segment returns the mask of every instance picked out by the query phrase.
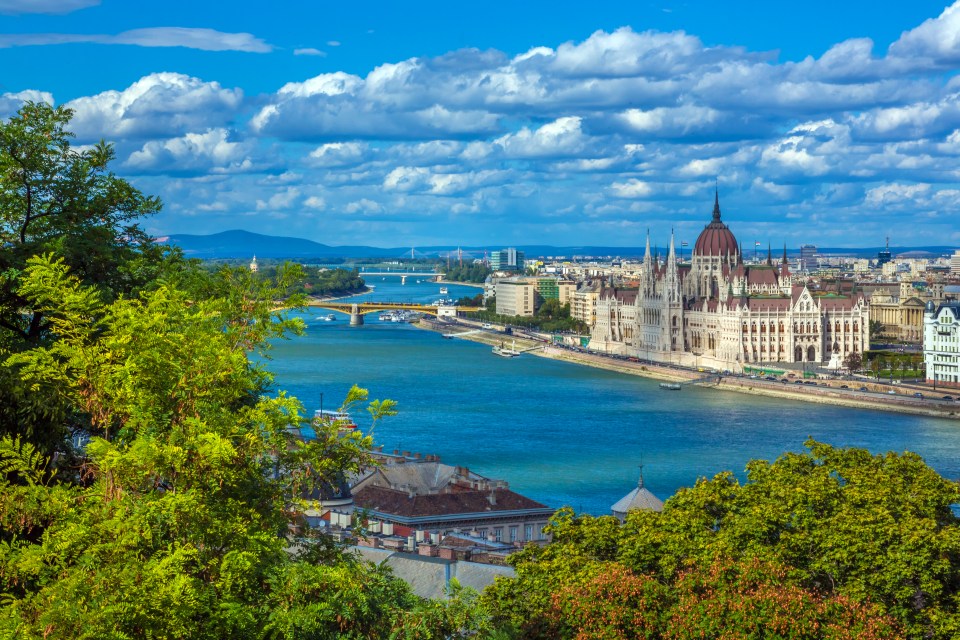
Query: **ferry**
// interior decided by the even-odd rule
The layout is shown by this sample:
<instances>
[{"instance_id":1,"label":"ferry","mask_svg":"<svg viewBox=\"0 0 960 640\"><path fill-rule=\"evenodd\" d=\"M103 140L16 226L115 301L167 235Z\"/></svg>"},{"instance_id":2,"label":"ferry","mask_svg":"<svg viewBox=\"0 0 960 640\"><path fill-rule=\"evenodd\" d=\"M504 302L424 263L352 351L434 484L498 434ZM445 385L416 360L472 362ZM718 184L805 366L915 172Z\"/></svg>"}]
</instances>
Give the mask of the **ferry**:
<instances>
[{"instance_id":1,"label":"ferry","mask_svg":"<svg viewBox=\"0 0 960 640\"><path fill-rule=\"evenodd\" d=\"M443 296L447 295L448 293L448 288L446 287L441 287L439 291L440 295Z\"/></svg>"},{"instance_id":2,"label":"ferry","mask_svg":"<svg viewBox=\"0 0 960 640\"><path fill-rule=\"evenodd\" d=\"M659 384L659 387L664 390L681 390L681 384L673 382L664 382Z\"/></svg>"},{"instance_id":3,"label":"ferry","mask_svg":"<svg viewBox=\"0 0 960 640\"><path fill-rule=\"evenodd\" d=\"M492 353L499 356L509 358L519 356L521 352L516 350L515 340L512 347L512 348L505 347L502 341L500 345L493 346Z\"/></svg>"},{"instance_id":4,"label":"ferry","mask_svg":"<svg viewBox=\"0 0 960 640\"><path fill-rule=\"evenodd\" d=\"M315 426L330 425L336 426L338 430L341 434L350 432L356 430L358 427L347 412L341 411L322 410L318 409L314 413L312 424Z\"/></svg>"}]
</instances>

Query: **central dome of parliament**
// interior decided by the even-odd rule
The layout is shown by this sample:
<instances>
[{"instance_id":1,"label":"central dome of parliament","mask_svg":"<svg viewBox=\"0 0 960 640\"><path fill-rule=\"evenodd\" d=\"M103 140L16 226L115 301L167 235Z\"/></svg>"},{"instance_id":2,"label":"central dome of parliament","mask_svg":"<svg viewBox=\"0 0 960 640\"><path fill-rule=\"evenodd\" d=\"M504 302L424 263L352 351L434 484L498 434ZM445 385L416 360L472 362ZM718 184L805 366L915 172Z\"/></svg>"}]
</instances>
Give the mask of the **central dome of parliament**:
<instances>
[{"instance_id":1,"label":"central dome of parliament","mask_svg":"<svg viewBox=\"0 0 960 640\"><path fill-rule=\"evenodd\" d=\"M735 256L739 254L738 244L732 232L721 220L721 216L718 193L715 196L715 205L713 211L712 220L699 235L694 246L693 255L708 256L725 256L729 254Z\"/></svg>"}]
</instances>

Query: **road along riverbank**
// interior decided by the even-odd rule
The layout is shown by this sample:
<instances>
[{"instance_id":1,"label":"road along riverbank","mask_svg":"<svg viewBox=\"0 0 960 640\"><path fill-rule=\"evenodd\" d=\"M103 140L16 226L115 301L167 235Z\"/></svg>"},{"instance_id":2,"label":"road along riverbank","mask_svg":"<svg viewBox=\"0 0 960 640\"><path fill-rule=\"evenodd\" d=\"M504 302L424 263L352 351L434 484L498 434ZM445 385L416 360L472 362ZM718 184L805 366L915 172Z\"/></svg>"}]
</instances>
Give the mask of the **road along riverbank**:
<instances>
[{"instance_id":1,"label":"road along riverbank","mask_svg":"<svg viewBox=\"0 0 960 640\"><path fill-rule=\"evenodd\" d=\"M698 386L720 390L824 404L960 420L960 401L913 397L904 393L894 385L858 380L820 380L808 383L737 375L714 375L669 364L635 361L553 345L524 336L511 335L492 329L483 329L479 323L446 323L424 318L417 326L452 337L492 345L503 345L531 355L559 360L627 374L671 382L690 383L696 379Z\"/></svg>"}]
</instances>

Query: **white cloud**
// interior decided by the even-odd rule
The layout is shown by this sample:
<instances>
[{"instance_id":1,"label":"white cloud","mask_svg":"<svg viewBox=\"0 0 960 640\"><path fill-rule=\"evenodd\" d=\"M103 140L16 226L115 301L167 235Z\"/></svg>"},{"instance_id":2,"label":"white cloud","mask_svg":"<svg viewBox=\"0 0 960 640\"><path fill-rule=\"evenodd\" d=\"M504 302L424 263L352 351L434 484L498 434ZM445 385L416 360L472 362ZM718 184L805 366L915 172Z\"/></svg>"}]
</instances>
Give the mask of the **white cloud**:
<instances>
[{"instance_id":1,"label":"white cloud","mask_svg":"<svg viewBox=\"0 0 960 640\"><path fill-rule=\"evenodd\" d=\"M331 47L339 47L341 44L341 42L334 40L328 40L326 44Z\"/></svg>"},{"instance_id":2,"label":"white cloud","mask_svg":"<svg viewBox=\"0 0 960 640\"><path fill-rule=\"evenodd\" d=\"M326 57L326 52L315 48L297 48L292 52L296 56L313 56Z\"/></svg>"},{"instance_id":3,"label":"white cloud","mask_svg":"<svg viewBox=\"0 0 960 640\"><path fill-rule=\"evenodd\" d=\"M0 14L10 14L14 15L25 14L64 14L100 4L100 0L0 0Z\"/></svg>"},{"instance_id":4,"label":"white cloud","mask_svg":"<svg viewBox=\"0 0 960 640\"><path fill-rule=\"evenodd\" d=\"M326 201L323 197L317 196L310 196L304 200L303 205L307 207L312 209L321 210L326 208Z\"/></svg>"},{"instance_id":5,"label":"white cloud","mask_svg":"<svg viewBox=\"0 0 960 640\"><path fill-rule=\"evenodd\" d=\"M354 142L336 142L322 145L313 150L308 156L310 165L321 167L341 167L359 164L366 158L370 151L367 144Z\"/></svg>"},{"instance_id":6,"label":"white cloud","mask_svg":"<svg viewBox=\"0 0 960 640\"><path fill-rule=\"evenodd\" d=\"M343 209L346 214L354 214L358 213L365 214L379 213L383 210L382 206L378 203L365 197L357 201L348 203Z\"/></svg>"},{"instance_id":7,"label":"white cloud","mask_svg":"<svg viewBox=\"0 0 960 640\"><path fill-rule=\"evenodd\" d=\"M0 48L81 43L113 45L131 45L147 47L182 47L210 51L235 51L261 53L266 53L274 50L272 46L249 33L227 33L204 28L166 27L152 27L132 30L113 35L103 34L36 33L30 34L0 34Z\"/></svg>"},{"instance_id":8,"label":"white cloud","mask_svg":"<svg viewBox=\"0 0 960 640\"><path fill-rule=\"evenodd\" d=\"M287 188L276 192L267 200L257 199L255 208L259 211L276 211L289 209L293 207L297 199L300 195L300 190L294 187L287 187Z\"/></svg>"},{"instance_id":9,"label":"white cloud","mask_svg":"<svg viewBox=\"0 0 960 640\"><path fill-rule=\"evenodd\" d=\"M205 82L199 79L181 74L164 72L145 76L123 91L109 91L71 101L66 105L75 112L71 126L81 140L86 139L147 138L179 135L191 131L203 130L229 122L242 101L243 95L241 89L225 89L216 82Z\"/></svg>"},{"instance_id":10,"label":"white cloud","mask_svg":"<svg viewBox=\"0 0 960 640\"><path fill-rule=\"evenodd\" d=\"M653 187L648 183L634 178L632 178L624 182L614 182L611 187L612 193L615 197L628 199L635 198L643 198L652 195L653 191Z\"/></svg>"},{"instance_id":11,"label":"white cloud","mask_svg":"<svg viewBox=\"0 0 960 640\"><path fill-rule=\"evenodd\" d=\"M137 171L177 173L190 172L207 172L216 173L249 171L254 168L250 155L253 150L252 143L230 141L228 130L221 128L209 130L203 133L189 133L183 136L162 141L150 141L129 156L125 164L130 169Z\"/></svg>"},{"instance_id":12,"label":"white cloud","mask_svg":"<svg viewBox=\"0 0 960 640\"><path fill-rule=\"evenodd\" d=\"M20 91L20 92L0 94L0 119L8 117L12 115L16 112L27 102L44 102L48 104L54 104L53 96L48 92L33 90Z\"/></svg>"}]
</instances>

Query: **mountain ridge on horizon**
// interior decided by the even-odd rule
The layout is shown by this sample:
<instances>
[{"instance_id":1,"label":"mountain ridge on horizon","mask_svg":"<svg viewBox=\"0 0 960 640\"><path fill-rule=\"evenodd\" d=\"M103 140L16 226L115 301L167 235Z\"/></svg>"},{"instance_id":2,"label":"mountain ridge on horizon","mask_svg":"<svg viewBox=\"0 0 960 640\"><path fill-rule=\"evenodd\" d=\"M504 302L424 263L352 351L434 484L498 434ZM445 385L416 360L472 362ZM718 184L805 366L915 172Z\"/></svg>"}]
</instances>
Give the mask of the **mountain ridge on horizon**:
<instances>
[{"instance_id":1,"label":"mountain ridge on horizon","mask_svg":"<svg viewBox=\"0 0 960 640\"><path fill-rule=\"evenodd\" d=\"M275 236L237 229L208 234L168 234L157 237L158 242L179 246L188 257L212 259L244 258L255 255L264 258L403 258L409 255L410 247L378 247L363 245L328 245L312 240L290 236ZM571 256L576 255L634 257L643 255L645 247L587 245L573 246L533 245L513 245L531 257L549 255ZM862 257L874 257L883 247L818 247L818 254L842 253ZM916 246L890 247L891 253L924 252L937 256L952 254L956 247L945 246ZM445 257L447 252L456 251L458 247L451 245L431 245L413 249L417 258ZM472 253L503 249L505 245L477 245L460 248L466 253ZM798 255L798 249L788 249L788 255ZM780 255L780 251L774 251L775 258ZM690 255L688 247L683 253Z\"/></svg>"}]
</instances>

